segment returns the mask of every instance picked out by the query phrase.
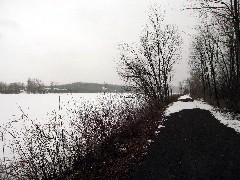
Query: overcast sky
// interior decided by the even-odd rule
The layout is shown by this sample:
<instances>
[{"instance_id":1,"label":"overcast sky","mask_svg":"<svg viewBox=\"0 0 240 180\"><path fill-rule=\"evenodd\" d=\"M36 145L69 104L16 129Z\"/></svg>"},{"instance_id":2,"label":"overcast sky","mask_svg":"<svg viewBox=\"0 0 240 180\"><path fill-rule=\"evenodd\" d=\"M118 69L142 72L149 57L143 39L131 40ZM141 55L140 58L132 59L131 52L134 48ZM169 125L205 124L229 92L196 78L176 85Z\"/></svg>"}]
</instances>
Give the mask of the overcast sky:
<instances>
[{"instance_id":1,"label":"overcast sky","mask_svg":"<svg viewBox=\"0 0 240 180\"><path fill-rule=\"evenodd\" d=\"M194 19L188 11L181 11L184 0L99 0L0 0L0 81L7 82L26 82L28 78L38 78L42 80L47 84L51 81L55 81L60 83L85 82L89 82L121 84L122 83L116 71L117 50L117 45L122 42L138 42L142 27L146 23L148 7L154 2L158 2L166 11L167 22L178 25L180 30L191 35L194 23ZM183 56L176 68L175 84L187 76L187 64L188 46L183 49ZM189 37L183 33L185 47L189 44Z\"/></svg>"}]
</instances>

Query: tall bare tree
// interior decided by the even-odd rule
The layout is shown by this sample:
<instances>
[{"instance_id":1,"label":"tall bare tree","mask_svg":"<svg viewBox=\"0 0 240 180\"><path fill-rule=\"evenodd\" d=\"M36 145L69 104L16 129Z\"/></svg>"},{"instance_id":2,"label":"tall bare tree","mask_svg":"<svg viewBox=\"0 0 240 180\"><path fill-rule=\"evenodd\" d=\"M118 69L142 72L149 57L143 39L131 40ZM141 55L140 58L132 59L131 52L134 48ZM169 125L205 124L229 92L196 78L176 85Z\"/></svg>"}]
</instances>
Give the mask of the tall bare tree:
<instances>
[{"instance_id":1,"label":"tall bare tree","mask_svg":"<svg viewBox=\"0 0 240 180\"><path fill-rule=\"evenodd\" d=\"M142 92L149 98L155 101L159 104L167 101L169 96L169 83L171 82L172 76L173 65L175 64L179 57L181 49L181 39L178 30L176 26L167 24L166 26L164 23L164 14L158 6L153 6L155 7L151 7L148 16L148 22L145 27L140 38L140 44L135 45L134 47L126 43L120 45L120 64L119 73L124 79L138 90Z\"/></svg>"}]
</instances>

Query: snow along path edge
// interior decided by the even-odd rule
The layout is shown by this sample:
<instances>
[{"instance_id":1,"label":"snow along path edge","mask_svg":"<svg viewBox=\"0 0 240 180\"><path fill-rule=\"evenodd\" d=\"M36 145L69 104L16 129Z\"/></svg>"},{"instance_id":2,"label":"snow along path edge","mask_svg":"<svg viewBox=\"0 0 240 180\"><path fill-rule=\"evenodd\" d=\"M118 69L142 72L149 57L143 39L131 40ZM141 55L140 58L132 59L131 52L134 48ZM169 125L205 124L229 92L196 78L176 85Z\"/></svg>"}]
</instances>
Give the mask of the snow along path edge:
<instances>
[{"instance_id":1,"label":"snow along path edge","mask_svg":"<svg viewBox=\"0 0 240 180\"><path fill-rule=\"evenodd\" d=\"M165 111L165 116L169 116L170 114L178 112L185 109L195 109L197 108L210 111L213 116L223 124L227 126L228 127L233 128L236 132L240 133L240 115L235 115L234 113L226 112L221 112L220 109L214 107L206 103L202 100L201 101L197 100L192 101L194 102L186 102L178 101L173 103L169 105ZM188 95L183 95L185 96L182 96L178 99L190 98L190 96Z\"/></svg>"}]
</instances>

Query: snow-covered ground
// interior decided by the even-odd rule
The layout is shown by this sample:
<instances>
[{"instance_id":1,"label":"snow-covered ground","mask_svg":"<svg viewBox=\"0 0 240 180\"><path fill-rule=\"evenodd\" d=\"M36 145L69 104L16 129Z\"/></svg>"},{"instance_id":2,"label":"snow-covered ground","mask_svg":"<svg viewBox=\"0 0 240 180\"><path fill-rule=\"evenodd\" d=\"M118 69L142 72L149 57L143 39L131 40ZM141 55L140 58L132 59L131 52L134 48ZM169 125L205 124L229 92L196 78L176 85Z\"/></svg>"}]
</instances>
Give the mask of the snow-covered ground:
<instances>
[{"instance_id":1,"label":"snow-covered ground","mask_svg":"<svg viewBox=\"0 0 240 180\"><path fill-rule=\"evenodd\" d=\"M120 102L124 99L125 96L128 96L128 94L118 94L110 93L106 94L98 93L74 93L72 94L0 94L0 125L11 121L15 121L22 115L22 111L29 116L30 119L36 119L40 120L44 122L47 118L49 113L55 110L59 110L59 104L61 108L67 105L75 106L71 103L85 103L92 104L96 105L110 99L114 101L113 103ZM59 100L60 97L60 102Z\"/></svg>"},{"instance_id":2,"label":"snow-covered ground","mask_svg":"<svg viewBox=\"0 0 240 180\"><path fill-rule=\"evenodd\" d=\"M221 112L220 110L208 104L203 101L194 100L193 102L185 102L179 101L175 102L168 106L168 107L165 112L165 116L168 116L173 113L178 112L185 109L193 109L197 108L207 110L209 110L216 119L217 119L223 124L229 127L234 129L236 132L240 133L240 115L236 115L232 113ZM188 95L184 95L179 98L179 100L185 99L191 97Z\"/></svg>"}]
</instances>

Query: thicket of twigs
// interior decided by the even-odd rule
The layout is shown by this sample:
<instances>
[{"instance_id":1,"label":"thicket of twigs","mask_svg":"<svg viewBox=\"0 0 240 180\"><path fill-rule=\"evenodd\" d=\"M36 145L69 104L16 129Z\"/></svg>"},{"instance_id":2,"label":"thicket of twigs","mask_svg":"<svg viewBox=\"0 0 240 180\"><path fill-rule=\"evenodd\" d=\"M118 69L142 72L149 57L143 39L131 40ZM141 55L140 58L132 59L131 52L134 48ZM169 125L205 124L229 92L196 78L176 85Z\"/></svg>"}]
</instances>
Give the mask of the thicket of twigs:
<instances>
[{"instance_id":1,"label":"thicket of twigs","mask_svg":"<svg viewBox=\"0 0 240 180\"><path fill-rule=\"evenodd\" d=\"M97 105L87 103L83 104L74 101L61 107L59 106L59 111L53 111L51 115L51 119L48 124L39 124L28 118L28 114L23 114L22 119L29 122L25 127L22 140L16 143L13 150L18 154L16 160L6 166L1 166L5 173L2 173L2 178L15 179L90 179L100 178L98 179L112 178L116 179L122 176L137 165L146 151L149 144L148 140L154 137L154 133L161 121L162 112L154 105L139 98L129 98L123 97L125 100L118 101L121 103L114 103L112 98L106 97L106 99ZM63 109L67 110L67 113L61 113Z\"/></svg>"}]
</instances>

